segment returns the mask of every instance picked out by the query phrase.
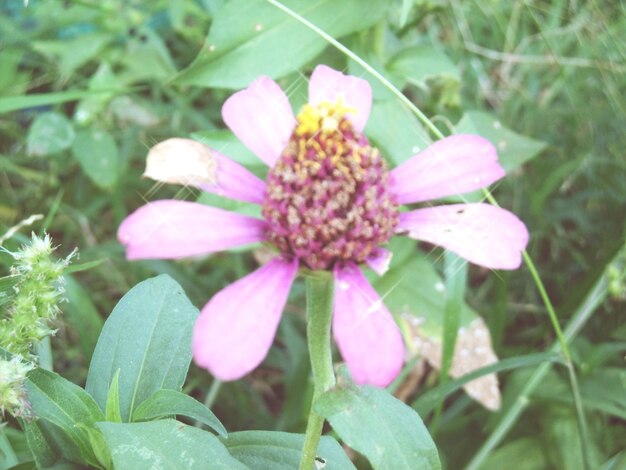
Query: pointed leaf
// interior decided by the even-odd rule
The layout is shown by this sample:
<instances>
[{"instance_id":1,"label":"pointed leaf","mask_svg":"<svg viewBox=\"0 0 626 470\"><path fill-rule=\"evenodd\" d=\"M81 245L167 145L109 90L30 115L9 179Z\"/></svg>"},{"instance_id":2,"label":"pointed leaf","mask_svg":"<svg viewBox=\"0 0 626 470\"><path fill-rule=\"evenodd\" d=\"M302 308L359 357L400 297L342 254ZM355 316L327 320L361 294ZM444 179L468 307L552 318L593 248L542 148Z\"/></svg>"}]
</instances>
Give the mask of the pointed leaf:
<instances>
[{"instance_id":1,"label":"pointed leaf","mask_svg":"<svg viewBox=\"0 0 626 470\"><path fill-rule=\"evenodd\" d=\"M123 297L105 323L91 362L87 379L86 389L104 411L110 385L119 368L119 382L120 410L123 421L127 421L135 408L155 392L163 388L179 390L184 382L191 359L191 333L198 311L187 299L181 287L166 274L139 283Z\"/></svg>"},{"instance_id":2,"label":"pointed leaf","mask_svg":"<svg viewBox=\"0 0 626 470\"><path fill-rule=\"evenodd\" d=\"M106 421L115 422L122 422L120 410L119 395L119 377L120 369L118 369L110 385L109 390L107 397L105 414L106 418Z\"/></svg>"},{"instance_id":3,"label":"pointed leaf","mask_svg":"<svg viewBox=\"0 0 626 470\"><path fill-rule=\"evenodd\" d=\"M273 78L281 77L305 65L327 46L327 42L314 32L264 0L235 0L227 3L216 13L206 44L194 62L174 80L179 84L236 89L244 88L260 75L267 75ZM370 0L365 9L359 0L288 0L283 3L329 34L336 38L367 28L383 17L388 7L388 2L381 0Z\"/></svg>"},{"instance_id":4,"label":"pointed leaf","mask_svg":"<svg viewBox=\"0 0 626 470\"><path fill-rule=\"evenodd\" d=\"M222 436L226 437L227 432L222 424L209 408L202 403L183 393L172 390L164 390L158 391L142 403L133 413L133 421L149 420L172 415L180 415L192 418L210 427Z\"/></svg>"}]
</instances>

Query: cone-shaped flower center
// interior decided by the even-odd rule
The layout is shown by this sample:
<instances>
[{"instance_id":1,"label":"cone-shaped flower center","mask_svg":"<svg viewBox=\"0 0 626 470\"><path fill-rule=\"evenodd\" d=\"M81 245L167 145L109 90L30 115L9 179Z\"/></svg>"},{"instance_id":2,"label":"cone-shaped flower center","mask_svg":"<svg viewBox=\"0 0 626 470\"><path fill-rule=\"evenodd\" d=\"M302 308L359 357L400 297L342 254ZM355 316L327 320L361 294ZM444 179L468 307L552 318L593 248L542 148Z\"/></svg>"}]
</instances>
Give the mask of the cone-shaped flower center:
<instances>
[{"instance_id":1,"label":"cone-shaped flower center","mask_svg":"<svg viewBox=\"0 0 626 470\"><path fill-rule=\"evenodd\" d=\"M334 104L325 102L316 106L306 105L297 117L297 125L285 149L276 164L269 172L263 210L263 214L269 225L268 238L284 253L298 258L311 269L331 269L337 261L363 262L380 245L388 241L398 222L398 204L388 188L388 173L386 165L378 150L370 146L365 136L355 130L345 114L355 110L344 107L340 101Z\"/></svg>"}]
</instances>

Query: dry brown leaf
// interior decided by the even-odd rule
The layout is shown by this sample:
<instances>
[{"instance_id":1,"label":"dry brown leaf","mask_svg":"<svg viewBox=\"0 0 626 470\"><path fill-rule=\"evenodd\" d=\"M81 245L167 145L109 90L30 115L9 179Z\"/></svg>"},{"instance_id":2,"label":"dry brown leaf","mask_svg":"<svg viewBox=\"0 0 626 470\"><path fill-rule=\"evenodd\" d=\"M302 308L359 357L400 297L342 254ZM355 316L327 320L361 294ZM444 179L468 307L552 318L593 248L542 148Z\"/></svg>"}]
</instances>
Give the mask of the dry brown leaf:
<instances>
[{"instance_id":1,"label":"dry brown leaf","mask_svg":"<svg viewBox=\"0 0 626 470\"><path fill-rule=\"evenodd\" d=\"M482 318L477 317L470 324L459 329L450 374L453 378L457 378L475 370L497 362L498 359L493 350L489 331ZM410 314L404 314L403 317L410 328L411 339L408 346L411 353L425 358L432 367L439 370L441 365L442 347L441 342L430 337L422 332L420 319ZM498 410L501 405L501 395L497 377L495 373L491 373L465 384L464 389L468 395L488 409L494 411Z\"/></svg>"}]
</instances>

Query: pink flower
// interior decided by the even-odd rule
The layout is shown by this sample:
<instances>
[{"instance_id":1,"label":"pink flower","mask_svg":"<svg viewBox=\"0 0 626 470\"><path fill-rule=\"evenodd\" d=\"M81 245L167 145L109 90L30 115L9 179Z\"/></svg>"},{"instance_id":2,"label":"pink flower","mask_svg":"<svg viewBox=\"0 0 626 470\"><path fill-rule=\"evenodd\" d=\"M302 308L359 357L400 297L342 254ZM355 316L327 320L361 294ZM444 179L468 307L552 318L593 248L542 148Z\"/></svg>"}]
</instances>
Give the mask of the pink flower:
<instances>
[{"instance_id":1,"label":"pink flower","mask_svg":"<svg viewBox=\"0 0 626 470\"><path fill-rule=\"evenodd\" d=\"M389 172L379 153L362 134L372 105L372 90L366 81L320 65L314 70L309 85L309 102L295 118L286 95L273 80L263 76L224 102L222 117L234 134L270 168L266 183L229 158L192 141L183 141L198 154L193 163L201 162L205 151L213 163L208 179L190 177L188 181L204 190L262 206L263 220L185 201L165 200L149 203L128 216L119 228L118 239L126 246L128 259L155 258L176 258L211 253L257 242L271 242L280 253L265 265L217 293L203 308L193 331L193 351L195 362L222 380L236 380L257 367L269 351L292 284L300 266L333 271L335 278L333 333L341 353L355 381L385 387L400 371L405 350L400 332L389 311L359 269L361 262L382 274L391 255L382 246L394 234L402 234L447 248L472 262L493 269L516 269L521 263L521 255L529 236L523 223L511 212L486 204L450 204L398 212L399 204L411 204L474 191L505 176L492 143L478 136L457 134L439 141ZM176 158L182 162L191 159L186 151Z\"/></svg>"}]
</instances>

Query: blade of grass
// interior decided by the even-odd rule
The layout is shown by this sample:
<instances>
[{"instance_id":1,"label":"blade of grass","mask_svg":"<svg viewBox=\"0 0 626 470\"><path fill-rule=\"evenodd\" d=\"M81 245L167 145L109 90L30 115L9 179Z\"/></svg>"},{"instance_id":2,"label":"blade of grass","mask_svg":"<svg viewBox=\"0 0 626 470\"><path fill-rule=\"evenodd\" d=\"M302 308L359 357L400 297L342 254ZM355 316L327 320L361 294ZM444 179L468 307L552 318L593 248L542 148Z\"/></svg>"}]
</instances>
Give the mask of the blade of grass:
<instances>
[{"instance_id":1,"label":"blade of grass","mask_svg":"<svg viewBox=\"0 0 626 470\"><path fill-rule=\"evenodd\" d=\"M461 313L467 280L467 262L451 252L446 250L444 254L445 302L443 326L441 370L440 368L439 382L440 386L446 383L448 379L448 375L452 366L458 330L459 330ZM443 397L437 405L431 425L432 434L436 434L443 407Z\"/></svg>"},{"instance_id":2,"label":"blade of grass","mask_svg":"<svg viewBox=\"0 0 626 470\"><path fill-rule=\"evenodd\" d=\"M525 250L523 254L524 261L529 270L547 310L569 373L569 379L575 405L584 464L586 469L590 468L588 457L586 420L583 411L576 375L568 345L559 324L555 310L532 260ZM445 138L443 134L426 115L399 90L380 73L360 57L331 36L295 12L276 0L265 0L281 10L313 31L366 70L404 103L429 130L439 139ZM486 187L483 192L488 201L497 206L497 201Z\"/></svg>"},{"instance_id":3,"label":"blade of grass","mask_svg":"<svg viewBox=\"0 0 626 470\"><path fill-rule=\"evenodd\" d=\"M530 396L534 390L541 382L551 365L547 362L540 365L528 381L513 405L506 412L492 433L467 466L466 470L476 470L482 465L490 453L501 441L515 423L530 401ZM608 291L608 281L606 275L602 275L591 289L570 320L564 332L564 340L569 343L577 334L596 309L606 298ZM557 340L550 351L557 352L560 348L560 344Z\"/></svg>"},{"instance_id":4,"label":"blade of grass","mask_svg":"<svg viewBox=\"0 0 626 470\"><path fill-rule=\"evenodd\" d=\"M119 89L115 90L109 89L102 89L100 90L76 90L38 94L12 96L0 98L0 114L27 108L57 104L82 99L100 93L115 93L120 94L129 92L131 89Z\"/></svg>"},{"instance_id":5,"label":"blade of grass","mask_svg":"<svg viewBox=\"0 0 626 470\"><path fill-rule=\"evenodd\" d=\"M505 359L473 371L458 378L439 385L427 391L412 403L412 407L422 416L425 416L433 410L438 403L470 382L485 375L501 372L514 369L552 362L563 363L562 358L557 352L543 352L541 353L534 353L522 356L513 357Z\"/></svg>"}]
</instances>

